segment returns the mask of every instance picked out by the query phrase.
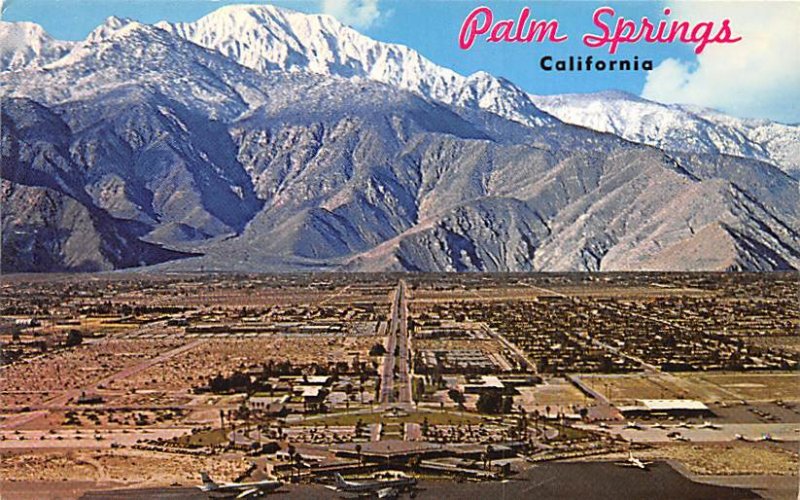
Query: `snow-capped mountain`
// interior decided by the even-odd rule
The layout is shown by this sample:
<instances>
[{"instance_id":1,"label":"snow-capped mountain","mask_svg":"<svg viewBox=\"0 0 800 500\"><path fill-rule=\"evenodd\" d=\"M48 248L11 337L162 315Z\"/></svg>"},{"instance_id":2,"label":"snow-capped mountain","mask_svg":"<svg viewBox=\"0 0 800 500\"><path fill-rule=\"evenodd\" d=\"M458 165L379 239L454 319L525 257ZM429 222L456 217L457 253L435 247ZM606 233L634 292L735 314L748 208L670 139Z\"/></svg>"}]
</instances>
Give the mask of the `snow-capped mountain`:
<instances>
[{"instance_id":1,"label":"snow-capped mountain","mask_svg":"<svg viewBox=\"0 0 800 500\"><path fill-rule=\"evenodd\" d=\"M0 71L18 70L32 66L41 66L64 56L72 47L75 43L55 40L46 33L42 27L36 24L27 22L19 22L15 23L0 21Z\"/></svg>"},{"instance_id":2,"label":"snow-capped mountain","mask_svg":"<svg viewBox=\"0 0 800 500\"><path fill-rule=\"evenodd\" d=\"M192 23L175 23L159 22L157 26L207 48L220 52L244 66L263 73L274 70L299 71L357 79L369 79L407 90L450 104L475 107L491 111L528 125L543 125L553 120L535 107L528 95L509 82L485 73L478 73L467 78L449 69L436 65L414 50L402 45L378 42L363 35L327 15L310 15L268 5L240 5L223 7Z\"/></svg>"},{"instance_id":3,"label":"snow-capped mountain","mask_svg":"<svg viewBox=\"0 0 800 500\"><path fill-rule=\"evenodd\" d=\"M532 98L509 82L482 73L463 78L434 66L409 49L374 42L324 16L307 16L269 7L226 7L202 20L208 27L153 25L112 18L58 58L0 72L0 91L6 98L2 106L3 271L89 270L153 264L172 269L298 270L311 269L451 271L771 269L800 268L800 192L798 182L767 162L721 154L716 150L661 150L562 122L539 110ZM377 60L397 73L383 81L370 73L354 74ZM272 53L251 46L260 36L276 38ZM426 70L404 83L406 64ZM306 54L328 62L312 70ZM313 50L298 41L313 39L323 31ZM217 34L212 44L192 41ZM243 44L232 43L241 27Z\"/></svg>"},{"instance_id":4,"label":"snow-capped mountain","mask_svg":"<svg viewBox=\"0 0 800 500\"><path fill-rule=\"evenodd\" d=\"M509 82L481 72L465 77L435 64L408 47L375 41L325 15L308 15L271 6L226 6L192 23L160 23L156 25L205 47L218 51L245 66L262 72L277 69L303 71L353 78L366 78L396 86L446 103L483 109L527 125L541 125L549 122L542 110L566 122L619 135L625 139L674 151L721 153L768 161L797 177L800 164L800 128L766 121L741 120L707 110L693 110L650 102L631 95L617 92L583 95L531 96Z\"/></svg>"},{"instance_id":5,"label":"snow-capped mountain","mask_svg":"<svg viewBox=\"0 0 800 500\"><path fill-rule=\"evenodd\" d=\"M536 106L565 122L617 135L631 141L658 147L667 151L722 154L758 159L780 167L795 178L800 178L800 126L782 124L765 120L749 120L732 117L712 110L674 105L666 105L646 100L623 92L613 91L590 94L571 94L547 96L532 96Z\"/></svg>"}]
</instances>

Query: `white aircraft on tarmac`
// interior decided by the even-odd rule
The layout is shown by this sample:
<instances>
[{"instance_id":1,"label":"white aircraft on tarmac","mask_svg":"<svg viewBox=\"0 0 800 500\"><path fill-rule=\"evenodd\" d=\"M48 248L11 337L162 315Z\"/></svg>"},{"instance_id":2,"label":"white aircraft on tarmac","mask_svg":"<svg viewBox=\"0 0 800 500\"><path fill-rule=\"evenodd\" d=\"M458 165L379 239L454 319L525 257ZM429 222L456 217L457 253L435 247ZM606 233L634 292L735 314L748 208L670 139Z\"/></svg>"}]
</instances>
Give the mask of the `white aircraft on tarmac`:
<instances>
[{"instance_id":1,"label":"white aircraft on tarmac","mask_svg":"<svg viewBox=\"0 0 800 500\"><path fill-rule=\"evenodd\" d=\"M616 462L616 465L627 467L633 467L638 468L643 470L647 470L648 466L652 464L652 462L646 462L634 457L631 451L629 451L629 457L626 461L622 462Z\"/></svg>"},{"instance_id":2,"label":"white aircraft on tarmac","mask_svg":"<svg viewBox=\"0 0 800 500\"><path fill-rule=\"evenodd\" d=\"M384 480L350 481L343 478L340 474L335 473L335 484L329 488L346 495L352 495L356 497L367 497L383 499L387 499L398 498L402 492L408 492L412 498L416 496L416 479L405 476L397 477L392 479Z\"/></svg>"},{"instance_id":3,"label":"white aircraft on tarmac","mask_svg":"<svg viewBox=\"0 0 800 500\"><path fill-rule=\"evenodd\" d=\"M253 482L239 483L229 483L219 484L212 480L206 472L201 472L202 486L199 486L200 490L207 493L210 498L234 498L239 499L256 498L262 496L267 493L274 491L281 487L282 482L273 480L266 480Z\"/></svg>"}]
</instances>

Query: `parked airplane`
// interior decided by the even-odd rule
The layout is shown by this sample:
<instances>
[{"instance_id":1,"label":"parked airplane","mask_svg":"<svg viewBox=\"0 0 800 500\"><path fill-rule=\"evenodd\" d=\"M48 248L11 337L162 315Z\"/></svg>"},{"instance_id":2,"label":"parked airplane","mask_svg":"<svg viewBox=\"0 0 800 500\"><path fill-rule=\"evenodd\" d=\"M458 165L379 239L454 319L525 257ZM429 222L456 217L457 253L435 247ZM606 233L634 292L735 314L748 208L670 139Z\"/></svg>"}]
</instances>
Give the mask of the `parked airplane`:
<instances>
[{"instance_id":1,"label":"parked airplane","mask_svg":"<svg viewBox=\"0 0 800 500\"><path fill-rule=\"evenodd\" d=\"M229 483L219 484L212 480L206 472L201 472L201 477L203 484L199 487L201 491L208 493L210 498L228 498L233 497L238 499L255 498L278 489L283 484L279 481L269 480L241 483Z\"/></svg>"},{"instance_id":2,"label":"parked airplane","mask_svg":"<svg viewBox=\"0 0 800 500\"><path fill-rule=\"evenodd\" d=\"M638 430L642 430L643 429L642 426L634 421L629 421L631 422L626 422L625 427L626 428L634 429Z\"/></svg>"},{"instance_id":3,"label":"parked airplane","mask_svg":"<svg viewBox=\"0 0 800 500\"><path fill-rule=\"evenodd\" d=\"M616 462L616 465L627 467L633 467L638 468L643 470L647 470L648 466L652 464L652 462L646 462L639 459L633 456L632 452L629 451L629 457L626 461L622 462Z\"/></svg>"},{"instance_id":4,"label":"parked airplane","mask_svg":"<svg viewBox=\"0 0 800 500\"><path fill-rule=\"evenodd\" d=\"M697 426L698 429L707 429L718 430L722 427L718 425L707 421L704 421L702 424Z\"/></svg>"},{"instance_id":5,"label":"parked airplane","mask_svg":"<svg viewBox=\"0 0 800 500\"><path fill-rule=\"evenodd\" d=\"M659 422L657 422L653 424L649 427L656 429L666 429L667 427L663 424Z\"/></svg>"},{"instance_id":6,"label":"parked airplane","mask_svg":"<svg viewBox=\"0 0 800 500\"><path fill-rule=\"evenodd\" d=\"M383 480L353 481L345 480L340 474L335 473L335 484L329 488L341 493L354 495L358 497L374 497L382 499L397 498L403 492L409 492L412 497L416 496L415 488L417 483L416 479L408 477L398 477L393 479Z\"/></svg>"}]
</instances>

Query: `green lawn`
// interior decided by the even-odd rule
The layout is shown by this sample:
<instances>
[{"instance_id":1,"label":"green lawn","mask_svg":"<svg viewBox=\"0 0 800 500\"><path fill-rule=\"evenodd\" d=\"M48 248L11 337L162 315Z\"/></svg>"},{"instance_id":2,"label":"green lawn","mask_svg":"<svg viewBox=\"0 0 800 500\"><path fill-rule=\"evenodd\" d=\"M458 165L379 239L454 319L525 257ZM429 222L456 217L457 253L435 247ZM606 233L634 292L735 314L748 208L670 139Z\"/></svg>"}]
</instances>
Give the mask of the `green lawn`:
<instances>
[{"instance_id":1,"label":"green lawn","mask_svg":"<svg viewBox=\"0 0 800 500\"><path fill-rule=\"evenodd\" d=\"M430 425L463 425L470 424L475 425L482 422L482 418L475 414L452 412L411 412L407 416L393 417L378 412L374 413L339 413L301 421L297 425L303 426L354 426L359 419L365 424L380 423L389 424L422 423L426 418Z\"/></svg>"}]
</instances>

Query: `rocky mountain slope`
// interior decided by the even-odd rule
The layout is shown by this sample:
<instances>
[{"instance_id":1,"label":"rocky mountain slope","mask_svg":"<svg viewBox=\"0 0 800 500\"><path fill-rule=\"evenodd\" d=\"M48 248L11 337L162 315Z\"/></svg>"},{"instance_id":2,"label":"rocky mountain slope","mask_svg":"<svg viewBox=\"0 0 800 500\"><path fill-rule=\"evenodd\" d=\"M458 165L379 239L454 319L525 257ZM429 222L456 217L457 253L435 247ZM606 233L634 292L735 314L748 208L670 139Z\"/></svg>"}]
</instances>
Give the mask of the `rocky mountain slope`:
<instances>
[{"instance_id":1,"label":"rocky mountain slope","mask_svg":"<svg viewBox=\"0 0 800 500\"><path fill-rule=\"evenodd\" d=\"M226 7L192 24L150 26L114 17L55 60L32 61L0 73L0 92L9 97L3 105L3 271L91 270L155 264L168 269L304 270L311 269L448 271L774 269L800 268L800 194L797 180L785 174L760 150L741 147L747 154L703 148L659 149L561 122L538 108L533 97L502 80L483 74L464 77L437 67L409 49L374 42L324 16L308 16L269 7Z\"/></svg>"}]
</instances>

